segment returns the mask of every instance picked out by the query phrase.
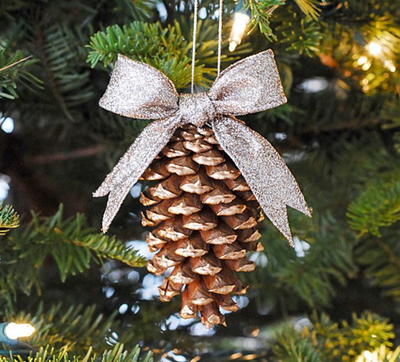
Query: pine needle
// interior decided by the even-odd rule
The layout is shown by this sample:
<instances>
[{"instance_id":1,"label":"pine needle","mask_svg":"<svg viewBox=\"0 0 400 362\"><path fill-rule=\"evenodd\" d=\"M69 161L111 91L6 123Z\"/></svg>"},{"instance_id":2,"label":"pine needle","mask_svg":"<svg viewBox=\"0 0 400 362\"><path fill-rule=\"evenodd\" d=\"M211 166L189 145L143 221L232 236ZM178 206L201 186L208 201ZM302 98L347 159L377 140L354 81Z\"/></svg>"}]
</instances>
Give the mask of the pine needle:
<instances>
[{"instance_id":1,"label":"pine needle","mask_svg":"<svg viewBox=\"0 0 400 362\"><path fill-rule=\"evenodd\" d=\"M0 205L0 235L5 235L11 229L18 228L20 224L20 218L18 214L13 208L12 206L8 205L4 206Z\"/></svg>"}]
</instances>

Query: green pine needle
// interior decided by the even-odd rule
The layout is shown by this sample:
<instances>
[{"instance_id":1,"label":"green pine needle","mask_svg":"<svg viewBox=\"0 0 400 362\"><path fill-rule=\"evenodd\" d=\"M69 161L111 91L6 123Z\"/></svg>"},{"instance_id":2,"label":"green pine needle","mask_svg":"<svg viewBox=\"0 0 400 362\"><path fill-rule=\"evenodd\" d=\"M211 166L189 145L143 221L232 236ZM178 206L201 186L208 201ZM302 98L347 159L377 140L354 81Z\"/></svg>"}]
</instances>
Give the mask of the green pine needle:
<instances>
[{"instance_id":1,"label":"green pine needle","mask_svg":"<svg viewBox=\"0 0 400 362\"><path fill-rule=\"evenodd\" d=\"M37 59L33 59L31 55L27 55L23 52L19 50L15 51L8 46L0 45L0 98L15 100L18 96L17 87L21 85L40 87L42 82L30 72L27 70L31 65L37 62Z\"/></svg>"},{"instance_id":2,"label":"green pine needle","mask_svg":"<svg viewBox=\"0 0 400 362\"><path fill-rule=\"evenodd\" d=\"M0 203L0 236L5 234L11 229L18 228L20 224L20 218L18 214L13 208L12 206L8 205L2 206Z\"/></svg>"},{"instance_id":3,"label":"green pine needle","mask_svg":"<svg viewBox=\"0 0 400 362\"><path fill-rule=\"evenodd\" d=\"M40 217L33 213L33 219L29 224L11 233L0 245L0 250L5 267L0 269L0 300L4 298L11 303L18 290L30 295L33 286L40 290L41 285L40 271L46 260L51 257L58 267L61 280L65 281L68 276L82 273L90 268L93 262L97 262L106 259L115 259L132 267L145 266L146 260L135 251L126 247L125 243L112 236L97 233L92 229L87 227L85 218L81 213L65 220L63 216L63 208L62 205L53 217Z\"/></svg>"},{"instance_id":4,"label":"green pine needle","mask_svg":"<svg viewBox=\"0 0 400 362\"><path fill-rule=\"evenodd\" d=\"M398 246L398 236L396 230L391 234L386 232L384 238L371 237L361 239L355 250L355 256L358 263L363 266L364 274L373 286L377 286L383 289L384 294L392 298L396 301L400 301L400 254Z\"/></svg>"},{"instance_id":5,"label":"green pine needle","mask_svg":"<svg viewBox=\"0 0 400 362\"><path fill-rule=\"evenodd\" d=\"M290 362L322 362L321 356L318 350L313 344L311 339L304 338L304 336L296 331L292 326L287 326L281 331L276 334L277 342L273 348L274 355L281 361Z\"/></svg>"},{"instance_id":6,"label":"green pine needle","mask_svg":"<svg viewBox=\"0 0 400 362\"><path fill-rule=\"evenodd\" d=\"M25 361L30 362L41 362L45 361L58 362L131 362L153 362L152 352L148 352L146 356L141 356L141 349L137 344L132 350L126 350L123 344L118 343L112 348L107 350L100 354L95 352L93 349L89 349L86 354L78 355L68 350L68 346L63 346L59 348L55 348L50 345L43 346L36 352L31 353L27 359L17 355L13 355L12 361L21 362ZM10 362L10 358L6 357L0 357L0 362Z\"/></svg>"},{"instance_id":7,"label":"green pine needle","mask_svg":"<svg viewBox=\"0 0 400 362\"><path fill-rule=\"evenodd\" d=\"M317 4L320 2L316 0L295 0L296 3L304 14L309 17L315 20L318 18L319 14L319 10Z\"/></svg>"},{"instance_id":8,"label":"green pine needle","mask_svg":"<svg viewBox=\"0 0 400 362\"><path fill-rule=\"evenodd\" d=\"M392 225L400 220L400 182L398 177L399 173L397 170L392 176L388 178L375 180L369 184L366 188L349 206L347 216L351 227L355 230L359 232L359 236L370 234L377 236L381 235L380 228Z\"/></svg>"},{"instance_id":9,"label":"green pine needle","mask_svg":"<svg viewBox=\"0 0 400 362\"><path fill-rule=\"evenodd\" d=\"M100 259L111 258L116 259L130 266L145 266L146 260L137 254L136 251L127 248L123 242L112 236L105 235L101 233L94 233L92 229L87 227L85 218L83 214L78 214L74 217L64 220L63 215L63 207L61 206L58 211L53 217L47 218L42 218L35 214L31 223L20 233L15 233L11 236L11 240L14 244L14 249L19 250L21 259L31 259L33 265L41 265L47 255L51 255L57 263L60 272L61 278L64 281L68 275L74 275L88 269L95 258ZM47 253L43 253L43 245L46 245L46 249Z\"/></svg>"},{"instance_id":10,"label":"green pine needle","mask_svg":"<svg viewBox=\"0 0 400 362\"><path fill-rule=\"evenodd\" d=\"M88 47L90 50L87 60L90 65L94 67L101 61L106 67L114 63L117 59L118 54L123 54L133 59L147 63L164 72L173 82L177 88L183 88L189 86L191 79L191 61L190 52L191 44L186 39L179 24L175 23L164 28L161 23L148 23L135 21L127 25L121 26L117 25L109 26L103 31L98 32L91 37ZM203 65L196 65L195 78L197 84L204 86L208 84L205 73L213 73L212 69L207 68ZM206 41L201 45L206 52L208 46ZM208 42L209 46L214 45L214 42Z\"/></svg>"},{"instance_id":11,"label":"green pine needle","mask_svg":"<svg viewBox=\"0 0 400 362\"><path fill-rule=\"evenodd\" d=\"M388 320L370 312L364 312L360 316L353 314L351 323L343 319L340 323L331 321L327 315L323 314L319 317L313 316L311 326L307 326L302 329L294 329L292 325L287 325L284 329L277 334L277 342L273 348L274 354L280 361L295 362L324 362L349 361L366 362L363 356L367 350L383 357L383 359L376 359L376 361L387 361L396 362L400 351L400 347L393 349L394 327Z\"/></svg>"}]
</instances>

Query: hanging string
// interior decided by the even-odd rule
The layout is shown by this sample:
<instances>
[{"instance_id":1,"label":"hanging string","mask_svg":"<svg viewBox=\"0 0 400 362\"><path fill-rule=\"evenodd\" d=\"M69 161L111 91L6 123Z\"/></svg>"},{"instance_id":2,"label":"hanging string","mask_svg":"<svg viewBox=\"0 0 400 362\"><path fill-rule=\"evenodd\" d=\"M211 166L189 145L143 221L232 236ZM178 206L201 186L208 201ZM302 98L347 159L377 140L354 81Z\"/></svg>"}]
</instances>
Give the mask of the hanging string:
<instances>
[{"instance_id":1,"label":"hanging string","mask_svg":"<svg viewBox=\"0 0 400 362\"><path fill-rule=\"evenodd\" d=\"M192 58L191 81L191 92L193 95L194 91L195 70L196 52L197 28L198 14L198 0L194 0L194 12L193 29L192 52ZM218 33L218 39L217 62L217 76L219 76L221 68L222 39L223 17L224 0L219 0L219 10Z\"/></svg>"},{"instance_id":2,"label":"hanging string","mask_svg":"<svg viewBox=\"0 0 400 362\"><path fill-rule=\"evenodd\" d=\"M192 52L192 64L191 85L191 92L193 95L194 91L195 69L196 51L197 28L198 7L198 0L194 0L194 12L193 31Z\"/></svg>"},{"instance_id":3,"label":"hanging string","mask_svg":"<svg viewBox=\"0 0 400 362\"><path fill-rule=\"evenodd\" d=\"M220 0L219 5L219 15L218 34L218 50L217 69L217 76L219 76L221 67L221 62L222 42L222 37L223 17L223 13L224 1L222 0Z\"/></svg>"}]
</instances>

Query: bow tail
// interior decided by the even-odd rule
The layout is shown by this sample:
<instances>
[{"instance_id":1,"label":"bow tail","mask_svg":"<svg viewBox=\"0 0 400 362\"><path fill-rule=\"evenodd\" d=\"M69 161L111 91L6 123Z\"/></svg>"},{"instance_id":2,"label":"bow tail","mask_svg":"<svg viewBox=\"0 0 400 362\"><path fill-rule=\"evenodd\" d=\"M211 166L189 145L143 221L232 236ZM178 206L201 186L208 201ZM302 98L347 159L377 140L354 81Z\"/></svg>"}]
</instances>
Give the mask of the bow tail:
<instances>
[{"instance_id":1,"label":"bow tail","mask_svg":"<svg viewBox=\"0 0 400 362\"><path fill-rule=\"evenodd\" d=\"M307 215L312 216L310 210L294 177L279 154L268 141L256 132L252 130L238 120L231 118L225 118L213 122L213 129L220 144L238 167L266 215L271 221L288 240L293 246L293 241L289 225L286 206L290 206Z\"/></svg>"},{"instance_id":2,"label":"bow tail","mask_svg":"<svg viewBox=\"0 0 400 362\"><path fill-rule=\"evenodd\" d=\"M148 125L137 138L107 177L93 195L95 197L99 197L109 195L106 209L103 216L102 231L106 232L119 209L123 201L132 187L170 139L179 125L181 120L177 117L172 117L167 119L157 120Z\"/></svg>"}]
</instances>

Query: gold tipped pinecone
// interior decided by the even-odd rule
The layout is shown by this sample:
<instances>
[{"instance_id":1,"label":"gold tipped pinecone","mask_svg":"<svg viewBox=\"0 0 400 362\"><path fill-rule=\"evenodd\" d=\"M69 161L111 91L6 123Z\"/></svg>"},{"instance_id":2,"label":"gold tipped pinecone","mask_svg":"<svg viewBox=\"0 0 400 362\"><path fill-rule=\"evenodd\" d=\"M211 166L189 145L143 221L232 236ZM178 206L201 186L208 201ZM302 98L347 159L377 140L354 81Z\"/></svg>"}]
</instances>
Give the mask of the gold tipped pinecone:
<instances>
[{"instance_id":1,"label":"gold tipped pinecone","mask_svg":"<svg viewBox=\"0 0 400 362\"><path fill-rule=\"evenodd\" d=\"M198 128L188 125L183 128L178 129L172 139L142 176L142 180L159 181L156 185L147 189L141 196L140 203L149 207L142 216L142 225L154 228L148 235L146 240L151 251L158 251L148 265L148 270L157 275L164 274L170 267L172 271L159 288L161 301L169 301L175 296L182 293L182 305L180 314L184 318L194 318L200 313L202 322L210 327L216 324L226 324L219 307L229 311L238 311L238 305L232 300L232 295L246 293L246 288L235 273L253 271L256 265L245 256L249 251L262 251L262 245L258 241L261 236L257 229L259 206L240 172L219 145L211 128L207 127Z\"/></svg>"}]
</instances>

